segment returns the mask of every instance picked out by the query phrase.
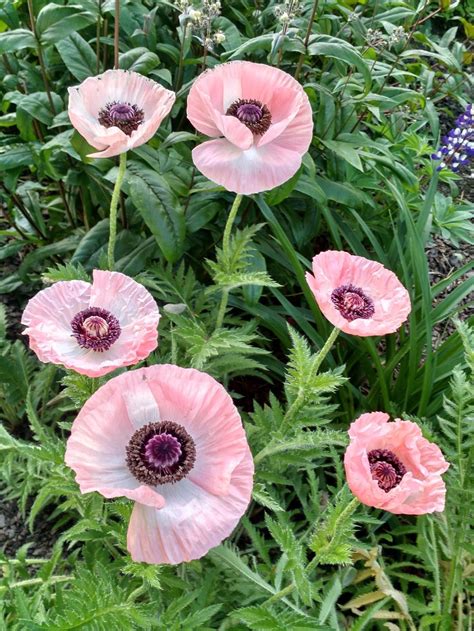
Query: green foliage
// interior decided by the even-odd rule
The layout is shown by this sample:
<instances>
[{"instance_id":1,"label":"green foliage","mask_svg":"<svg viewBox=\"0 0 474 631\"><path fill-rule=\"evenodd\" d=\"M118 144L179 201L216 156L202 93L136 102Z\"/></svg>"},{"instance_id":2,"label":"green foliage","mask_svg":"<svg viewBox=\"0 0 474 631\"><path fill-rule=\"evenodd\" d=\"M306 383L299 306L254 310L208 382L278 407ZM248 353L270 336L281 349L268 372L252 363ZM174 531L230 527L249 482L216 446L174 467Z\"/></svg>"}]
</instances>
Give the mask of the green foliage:
<instances>
[{"instance_id":1,"label":"green foliage","mask_svg":"<svg viewBox=\"0 0 474 631\"><path fill-rule=\"evenodd\" d=\"M56 593L56 605L43 614L37 615L32 618L21 617L22 624L33 624L35 629L50 629L55 631L78 628L85 628L97 631L105 631L111 628L149 628L157 625L154 613L154 607L151 603L146 605L135 602L134 594L124 587L116 582L104 566L98 563L90 570L78 564L70 587L60 587Z\"/></svg>"},{"instance_id":2,"label":"green foliage","mask_svg":"<svg viewBox=\"0 0 474 631\"><path fill-rule=\"evenodd\" d=\"M42 278L45 283L53 283L61 281L65 281L80 280L88 282L91 280L89 275L80 263L76 265L69 262L63 265L61 264L54 268L50 268L43 274Z\"/></svg>"},{"instance_id":3,"label":"green foliage","mask_svg":"<svg viewBox=\"0 0 474 631\"><path fill-rule=\"evenodd\" d=\"M474 205L468 203L454 204L452 198L444 196L439 193L435 196L434 209L434 215L433 220L435 228L439 231L442 237L451 241L457 246L462 242L466 242L472 245L474 244L474 230L473 226L474 212Z\"/></svg>"},{"instance_id":4,"label":"green foliage","mask_svg":"<svg viewBox=\"0 0 474 631\"><path fill-rule=\"evenodd\" d=\"M463 318L473 289L471 180L465 171L436 173L429 157L471 97L472 29L468 3L437 3L327 0L323 2L222 2L221 15L203 24L175 2L121 2L118 68L137 72L176 92L176 103L151 140L131 151L120 201L115 270L133 277L152 293L160 308L159 346L145 364L170 362L205 370L225 385L239 407L256 465L251 505L227 542L200 559L176 568L133 562L127 554L126 539L133 503L123 498L107 501L97 493L81 494L63 455L73 418L93 393L117 372L96 380L38 362L20 331L20 314L27 301L47 284L75 280L91 282L93 269L106 269L111 194L117 174L116 159L88 159L92 149L70 124L66 89L114 66L114 5L109 2L38 2L0 2L0 261L5 271L0 287L0 385L0 478L7 532L19 520L29 528L28 543L0 557L0 627L10 629L164 629L174 631L201 629L389 629L442 631L469 626L468 581L472 567L471 520L472 491L474 338L469 317L451 326L452 317ZM301 82L314 114L314 137L298 171L286 183L261 195L238 198L209 181L193 166L192 149L203 141L185 115L190 86L202 70L235 58L275 65ZM372 409L416 420L449 461L446 512L427 516L398 516L355 505L347 489L342 461L350 421ZM332 334L304 277L314 254L332 248L379 261L396 273L411 295L410 319L396 334L374 339ZM435 264L425 256L426 245L434 235L451 256L465 259L434 285ZM37 558L37 544L45 525L55 545ZM227 242L223 237L231 205L237 213ZM274 145L262 169L281 161ZM9 519L14 501L22 517ZM193 9L205 10L210 3L195 1Z\"/></svg>"},{"instance_id":5,"label":"green foliage","mask_svg":"<svg viewBox=\"0 0 474 631\"><path fill-rule=\"evenodd\" d=\"M267 351L256 347L252 344L257 338L255 331L255 324L251 322L240 328L217 329L209 333L199 321L173 315L173 319L177 324L175 335L178 341L183 347L192 367L199 369L204 369L211 374L223 375L240 374L257 374L260 370L264 369L264 365L257 360L255 356L264 355Z\"/></svg>"},{"instance_id":6,"label":"green foliage","mask_svg":"<svg viewBox=\"0 0 474 631\"><path fill-rule=\"evenodd\" d=\"M64 387L62 394L73 402L75 408L80 409L89 398L98 390L100 386L104 384L106 380L105 378L92 378L70 371L62 380L62 384Z\"/></svg>"},{"instance_id":7,"label":"green foliage","mask_svg":"<svg viewBox=\"0 0 474 631\"><path fill-rule=\"evenodd\" d=\"M285 383L285 391L289 402L303 410L305 416L312 417L311 424L321 424L328 421L324 419L324 415L334 411L335 407L327 404L328 395L333 394L347 379L341 376L345 366L320 374L318 373L321 363L324 358L323 351L312 354L307 340L296 332L292 327L288 327L292 345L288 362Z\"/></svg>"},{"instance_id":8,"label":"green foliage","mask_svg":"<svg viewBox=\"0 0 474 631\"><path fill-rule=\"evenodd\" d=\"M226 252L220 248L216 248L216 262L207 259L207 264L211 270L216 287L215 289L223 289L229 291L239 287L250 285L270 287L277 287L280 285L273 281L265 271L252 270L253 257L255 250L251 242L253 237L261 228L263 224L256 225L247 227L241 230L235 230L230 239L229 248Z\"/></svg>"},{"instance_id":9,"label":"green foliage","mask_svg":"<svg viewBox=\"0 0 474 631\"><path fill-rule=\"evenodd\" d=\"M321 523L317 524L311 538L309 545L310 549L315 553L318 564L346 564L351 563L351 542L354 542L354 523L352 515L357 506L354 500L350 501L349 493L343 493L337 501L335 505L328 508Z\"/></svg>"}]
</instances>

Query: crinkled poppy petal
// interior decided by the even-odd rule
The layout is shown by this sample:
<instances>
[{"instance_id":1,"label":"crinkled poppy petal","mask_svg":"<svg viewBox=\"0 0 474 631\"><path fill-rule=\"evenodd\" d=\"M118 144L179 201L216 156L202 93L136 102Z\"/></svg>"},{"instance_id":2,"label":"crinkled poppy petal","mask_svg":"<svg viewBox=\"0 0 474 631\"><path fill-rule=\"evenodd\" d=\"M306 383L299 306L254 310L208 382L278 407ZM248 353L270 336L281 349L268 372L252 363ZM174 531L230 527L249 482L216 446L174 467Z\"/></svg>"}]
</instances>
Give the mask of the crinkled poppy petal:
<instances>
[{"instance_id":1,"label":"crinkled poppy petal","mask_svg":"<svg viewBox=\"0 0 474 631\"><path fill-rule=\"evenodd\" d=\"M120 497L126 497L137 502L147 507L151 507L155 509L162 509L165 504L165 499L156 489L146 485L140 485L133 489L127 488L111 488L101 487L100 492L103 496L109 499Z\"/></svg>"},{"instance_id":2,"label":"crinkled poppy petal","mask_svg":"<svg viewBox=\"0 0 474 631\"><path fill-rule=\"evenodd\" d=\"M154 134L164 118L170 111L175 99L175 94L153 81L135 72L120 70L109 70L96 77L90 77L78 86L69 89L69 104L68 111L72 124L90 144L99 150L88 157L97 158L112 157L147 142ZM114 126L107 128L98 122L99 112L109 104L115 102L126 103L137 106L144 114L144 122L129 135Z\"/></svg>"},{"instance_id":3,"label":"crinkled poppy petal","mask_svg":"<svg viewBox=\"0 0 474 631\"><path fill-rule=\"evenodd\" d=\"M128 151L129 147L127 138L118 141L112 144L103 150L87 154L87 158L107 158L116 156Z\"/></svg>"},{"instance_id":4,"label":"crinkled poppy petal","mask_svg":"<svg viewBox=\"0 0 474 631\"><path fill-rule=\"evenodd\" d=\"M313 275L308 273L306 277L309 285L323 314L332 324L347 333L360 336L368 336L388 334L396 331L407 318L411 308L409 294L394 274L379 263L357 256L353 256L346 252L328 251L319 254L313 258ZM373 301L374 311L373 316L366 318L357 318L351 321L347 320L336 307L331 299L334 290L342 286L351 284L361 289Z\"/></svg>"},{"instance_id":5,"label":"crinkled poppy petal","mask_svg":"<svg viewBox=\"0 0 474 631\"><path fill-rule=\"evenodd\" d=\"M276 152L271 144L261 148L252 147L245 152L224 139L217 139L202 143L193 149L192 156L195 165L207 178L233 192L250 195L271 189L282 184L293 176L301 165L302 156L298 153L285 149L280 149Z\"/></svg>"},{"instance_id":6,"label":"crinkled poppy petal","mask_svg":"<svg viewBox=\"0 0 474 631\"><path fill-rule=\"evenodd\" d=\"M160 489L165 499L164 509L158 510L137 503L134 508L128 529L127 546L134 561L161 564L175 564L200 558L232 533L246 509L251 497L253 474L253 461L248 448L242 459L233 472L227 494L218 496L211 494L188 480L183 480L175 485L167 484Z\"/></svg>"},{"instance_id":7,"label":"crinkled poppy petal","mask_svg":"<svg viewBox=\"0 0 474 631\"><path fill-rule=\"evenodd\" d=\"M122 328L134 324L135 332L139 332L143 322L151 321L156 328L160 317L156 302L146 288L128 276L119 272L111 272L99 270L93 270L93 282L90 300L90 306L100 307L113 313L120 323Z\"/></svg>"},{"instance_id":8,"label":"crinkled poppy petal","mask_svg":"<svg viewBox=\"0 0 474 631\"><path fill-rule=\"evenodd\" d=\"M234 470L248 448L245 434L240 417L231 398L222 385L205 373L191 369L186 369L171 365L162 365L149 367L143 374L154 398L157 402L161 419L181 424L194 440L196 449L196 461L193 468L186 478L210 493L218 495L227 493L231 478Z\"/></svg>"},{"instance_id":9,"label":"crinkled poppy petal","mask_svg":"<svg viewBox=\"0 0 474 631\"><path fill-rule=\"evenodd\" d=\"M225 112L213 106L210 96L205 92L200 89L200 82L205 73L203 73L194 83L190 91L187 101L187 117L196 129L200 132L210 137L217 137L222 135L222 130L218 127L217 122Z\"/></svg>"},{"instance_id":10,"label":"crinkled poppy petal","mask_svg":"<svg viewBox=\"0 0 474 631\"><path fill-rule=\"evenodd\" d=\"M438 447L422 437L420 428L412 421L402 421L388 422L388 415L380 412L366 413L352 423L349 430L350 442L344 457L344 463L348 485L355 496L364 504L399 514L423 514L444 509L445 485L440 475L449 467ZM373 450L388 451L400 461L405 470L399 482L388 490L380 488L378 481L373 478L368 457Z\"/></svg>"},{"instance_id":11,"label":"crinkled poppy petal","mask_svg":"<svg viewBox=\"0 0 474 631\"><path fill-rule=\"evenodd\" d=\"M252 132L234 116L221 116L219 122L219 126L223 134L228 141L240 149L244 150L248 149L253 145L254 139Z\"/></svg>"},{"instance_id":12,"label":"crinkled poppy petal","mask_svg":"<svg viewBox=\"0 0 474 631\"><path fill-rule=\"evenodd\" d=\"M102 133L103 128L98 121L97 112L91 113L85 106L83 98L80 91L79 86L68 88L69 101L68 104L68 114L72 124L77 130L87 141L91 145L99 149L104 149L108 146L109 142L99 142L97 139L98 135Z\"/></svg>"},{"instance_id":13,"label":"crinkled poppy petal","mask_svg":"<svg viewBox=\"0 0 474 631\"><path fill-rule=\"evenodd\" d=\"M23 314L22 323L28 326L24 333L30 336L30 345L41 361L60 364L79 373L92 377L102 376L117 368L135 364L145 358L156 348L158 334L157 329L160 316L157 305L147 290L132 279L120 273L95 270L93 284L77 281L68 281L60 282L38 293L28 304ZM100 307L105 309L118 319L121 329L119 337L107 350L100 352L81 347L73 335L71 323L75 315L91 306Z\"/></svg>"},{"instance_id":14,"label":"crinkled poppy petal","mask_svg":"<svg viewBox=\"0 0 474 631\"><path fill-rule=\"evenodd\" d=\"M292 177L301 165L302 157L311 143L313 127L311 107L307 96L300 85L288 74L278 69L264 64L237 61L221 65L201 75L192 86L188 101L188 118L198 130L212 137L222 134L226 139L205 142L194 149L193 160L198 169L211 180L236 193L251 194L269 190L283 183ZM263 135L256 135L235 117L227 115L228 107L240 99L256 101L267 107L271 117L271 125Z\"/></svg>"},{"instance_id":15,"label":"crinkled poppy petal","mask_svg":"<svg viewBox=\"0 0 474 631\"><path fill-rule=\"evenodd\" d=\"M30 346L42 362L64 363L67 358L75 355L76 343L72 335L71 322L76 313L88 307L91 289L91 284L83 281L61 281L39 292L28 303L23 313L21 323L27 327L23 333L29 336Z\"/></svg>"},{"instance_id":16,"label":"crinkled poppy petal","mask_svg":"<svg viewBox=\"0 0 474 631\"><path fill-rule=\"evenodd\" d=\"M158 84L155 84L155 88L151 92L148 98L143 99L143 107L146 115L147 110L150 109L150 118L146 118L143 124L138 127L130 136L130 144L129 148L133 148L145 143L152 138L163 121L165 117L169 114L175 101L175 93L164 88Z\"/></svg>"},{"instance_id":17,"label":"crinkled poppy petal","mask_svg":"<svg viewBox=\"0 0 474 631\"><path fill-rule=\"evenodd\" d=\"M128 414L128 410L121 396L123 380L119 377L108 382L93 394L80 411L73 424L66 450L65 463L76 472L76 480L83 493L97 491L107 498L123 496L160 509L164 504L164 499L157 490L140 484L130 472L126 464L126 448L134 430ZM138 409L142 403L137 397L134 403ZM147 405L146 399L142 404Z\"/></svg>"},{"instance_id":18,"label":"crinkled poppy petal","mask_svg":"<svg viewBox=\"0 0 474 631\"><path fill-rule=\"evenodd\" d=\"M378 436L380 433L385 431L390 418L389 414L382 412L372 412L363 414L351 424L348 432L351 439L356 438L363 437L366 439L375 434Z\"/></svg>"},{"instance_id":19,"label":"crinkled poppy petal","mask_svg":"<svg viewBox=\"0 0 474 631\"><path fill-rule=\"evenodd\" d=\"M39 324L49 324L58 328L65 329L70 333L70 323L75 314L89 305L91 290L91 284L83 281L60 281L42 290L29 300L22 316L21 323L26 326L33 327Z\"/></svg>"},{"instance_id":20,"label":"crinkled poppy petal","mask_svg":"<svg viewBox=\"0 0 474 631\"><path fill-rule=\"evenodd\" d=\"M258 139L257 146L263 146L277 139L277 146L296 151L302 154L306 153L311 143L313 136L313 115L311 106L308 98L306 94L302 89L293 90L293 103L290 102L291 93L289 93L286 100L291 103L288 107L282 108L285 113L288 108L289 113L279 120L272 114L272 123L268 131Z\"/></svg>"},{"instance_id":21,"label":"crinkled poppy petal","mask_svg":"<svg viewBox=\"0 0 474 631\"><path fill-rule=\"evenodd\" d=\"M395 514L418 515L435 512L440 512L444 511L445 506L446 486L440 475L433 475L422 482L414 480L411 488L411 492L402 503L394 501L388 510Z\"/></svg>"},{"instance_id":22,"label":"crinkled poppy petal","mask_svg":"<svg viewBox=\"0 0 474 631\"><path fill-rule=\"evenodd\" d=\"M137 370L126 374L126 377L122 377L123 386L121 389L121 395L127 409L129 419L135 430L150 423L155 423L163 420L159 405L150 387L150 379L152 376L149 370Z\"/></svg>"}]
</instances>

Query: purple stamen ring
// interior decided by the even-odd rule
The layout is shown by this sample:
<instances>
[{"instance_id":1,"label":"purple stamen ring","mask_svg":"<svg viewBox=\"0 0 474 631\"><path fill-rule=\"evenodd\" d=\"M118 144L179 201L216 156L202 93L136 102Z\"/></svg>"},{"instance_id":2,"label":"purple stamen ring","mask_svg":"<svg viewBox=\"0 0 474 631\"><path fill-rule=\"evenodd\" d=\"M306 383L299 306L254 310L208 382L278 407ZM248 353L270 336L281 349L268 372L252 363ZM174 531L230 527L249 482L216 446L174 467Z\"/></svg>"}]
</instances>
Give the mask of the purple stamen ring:
<instances>
[{"instance_id":1,"label":"purple stamen ring","mask_svg":"<svg viewBox=\"0 0 474 631\"><path fill-rule=\"evenodd\" d=\"M168 483L174 483L184 478L194 466L196 455L195 443L184 427L171 421L161 421L146 424L133 434L126 448L126 462L130 471L139 482L152 486Z\"/></svg>"},{"instance_id":2,"label":"purple stamen ring","mask_svg":"<svg viewBox=\"0 0 474 631\"><path fill-rule=\"evenodd\" d=\"M91 307L77 313L71 322L72 335L81 347L90 350L101 352L108 350L119 337L121 333L121 329L120 324L117 318L107 310L96 307Z\"/></svg>"},{"instance_id":3,"label":"purple stamen ring","mask_svg":"<svg viewBox=\"0 0 474 631\"><path fill-rule=\"evenodd\" d=\"M388 492L398 485L407 471L406 468L396 455L391 450L385 449L373 449L368 454L369 465L373 480L377 481L380 488L386 492Z\"/></svg>"},{"instance_id":4,"label":"purple stamen ring","mask_svg":"<svg viewBox=\"0 0 474 631\"><path fill-rule=\"evenodd\" d=\"M122 130L126 134L130 136L144 121L144 111L135 105L115 101L107 104L99 111L98 118L100 124L107 128L115 126Z\"/></svg>"},{"instance_id":5,"label":"purple stamen ring","mask_svg":"<svg viewBox=\"0 0 474 631\"><path fill-rule=\"evenodd\" d=\"M372 317L375 311L373 300L368 296L365 293L362 289L351 284L347 284L334 289L331 295L331 300L336 308L346 320L351 321L359 318L368 319Z\"/></svg>"},{"instance_id":6,"label":"purple stamen ring","mask_svg":"<svg viewBox=\"0 0 474 631\"><path fill-rule=\"evenodd\" d=\"M272 119L271 114L267 106L263 104L259 101L254 99L237 99L227 110L226 115L236 117L256 135L263 135L269 129Z\"/></svg>"}]
</instances>

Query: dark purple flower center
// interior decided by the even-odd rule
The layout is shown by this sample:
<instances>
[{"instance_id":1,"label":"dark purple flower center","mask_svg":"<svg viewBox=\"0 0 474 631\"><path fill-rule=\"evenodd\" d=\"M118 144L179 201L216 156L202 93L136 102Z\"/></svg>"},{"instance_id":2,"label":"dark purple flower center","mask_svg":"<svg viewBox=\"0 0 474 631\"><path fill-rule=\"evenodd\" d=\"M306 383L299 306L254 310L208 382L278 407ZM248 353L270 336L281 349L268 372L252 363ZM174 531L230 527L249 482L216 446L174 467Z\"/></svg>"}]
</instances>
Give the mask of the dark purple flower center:
<instances>
[{"instance_id":1,"label":"dark purple flower center","mask_svg":"<svg viewBox=\"0 0 474 631\"><path fill-rule=\"evenodd\" d=\"M385 449L375 449L368 452L368 457L372 478L377 481L380 488L386 492L388 492L399 484L406 472L406 468L396 455L391 450Z\"/></svg>"},{"instance_id":2,"label":"dark purple flower center","mask_svg":"<svg viewBox=\"0 0 474 631\"><path fill-rule=\"evenodd\" d=\"M107 128L115 126L122 130L125 134L129 135L139 127L144 121L144 111L135 105L115 101L107 104L104 108L99 111L98 118L100 124Z\"/></svg>"},{"instance_id":3,"label":"dark purple flower center","mask_svg":"<svg viewBox=\"0 0 474 631\"><path fill-rule=\"evenodd\" d=\"M269 129L272 118L268 107L257 100L251 99L238 99L227 109L226 115L236 117L256 135L263 135Z\"/></svg>"},{"instance_id":4,"label":"dark purple flower center","mask_svg":"<svg viewBox=\"0 0 474 631\"><path fill-rule=\"evenodd\" d=\"M168 483L174 483L184 478L194 466L196 455L195 443L182 425L169 421L147 423L133 434L126 449L126 462L130 471L139 482L152 486Z\"/></svg>"},{"instance_id":5,"label":"dark purple flower center","mask_svg":"<svg viewBox=\"0 0 474 631\"><path fill-rule=\"evenodd\" d=\"M161 468L171 467L178 462L182 452L181 446L179 440L171 434L163 433L152 436L148 441L145 447L145 457L154 467Z\"/></svg>"},{"instance_id":6,"label":"dark purple flower center","mask_svg":"<svg viewBox=\"0 0 474 631\"><path fill-rule=\"evenodd\" d=\"M104 309L96 307L91 307L77 313L71 322L72 333L79 345L83 348L100 352L108 350L121 334L121 328L118 319L108 311Z\"/></svg>"},{"instance_id":7,"label":"dark purple flower center","mask_svg":"<svg viewBox=\"0 0 474 631\"><path fill-rule=\"evenodd\" d=\"M359 318L368 319L372 317L375 310L373 300L365 294L363 290L351 284L347 284L334 289L331 295L331 301L345 319L351 321Z\"/></svg>"}]
</instances>

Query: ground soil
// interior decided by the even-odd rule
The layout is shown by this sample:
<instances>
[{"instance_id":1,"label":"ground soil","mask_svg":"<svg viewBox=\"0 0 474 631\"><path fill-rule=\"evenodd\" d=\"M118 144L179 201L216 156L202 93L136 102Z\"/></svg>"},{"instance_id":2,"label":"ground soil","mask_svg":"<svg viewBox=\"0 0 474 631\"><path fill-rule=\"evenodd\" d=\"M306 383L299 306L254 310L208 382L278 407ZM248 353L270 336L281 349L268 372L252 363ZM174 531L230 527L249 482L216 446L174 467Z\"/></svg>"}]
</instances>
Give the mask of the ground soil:
<instances>
[{"instance_id":1,"label":"ground soil","mask_svg":"<svg viewBox=\"0 0 474 631\"><path fill-rule=\"evenodd\" d=\"M27 557L49 558L56 538L56 534L53 530L51 524L46 517L40 515L35 522L33 533L29 530L26 519L21 513L16 502L2 499L0 510L0 548L7 557L14 557L17 551L25 544L29 544Z\"/></svg>"}]
</instances>

